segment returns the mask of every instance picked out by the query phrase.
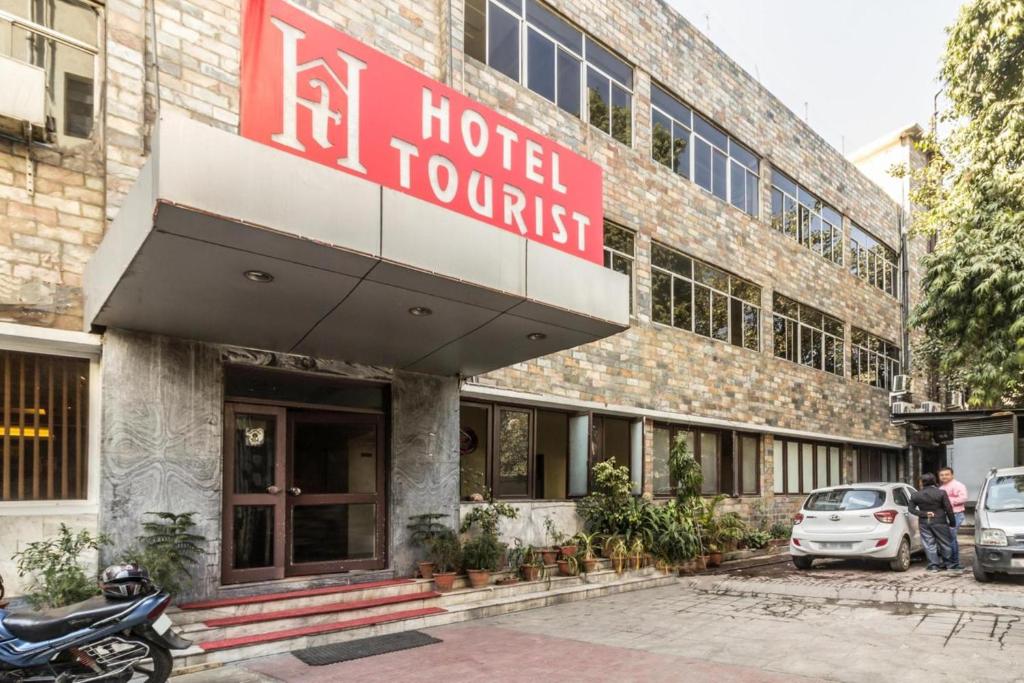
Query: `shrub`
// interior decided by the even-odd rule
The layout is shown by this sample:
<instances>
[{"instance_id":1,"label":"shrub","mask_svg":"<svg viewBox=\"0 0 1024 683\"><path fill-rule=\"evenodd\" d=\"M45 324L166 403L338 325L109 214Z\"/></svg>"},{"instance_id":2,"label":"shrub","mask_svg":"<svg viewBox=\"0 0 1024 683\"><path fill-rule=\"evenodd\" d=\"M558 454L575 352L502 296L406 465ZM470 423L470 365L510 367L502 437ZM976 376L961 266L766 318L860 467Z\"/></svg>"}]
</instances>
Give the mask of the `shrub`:
<instances>
[{"instance_id":1,"label":"shrub","mask_svg":"<svg viewBox=\"0 0 1024 683\"><path fill-rule=\"evenodd\" d=\"M670 451L668 465L671 479L674 483L677 493L677 500L684 504L700 498L703 481L703 474L700 463L696 461L687 444L682 434L679 433Z\"/></svg>"},{"instance_id":2,"label":"shrub","mask_svg":"<svg viewBox=\"0 0 1024 683\"><path fill-rule=\"evenodd\" d=\"M463 564L466 569L478 570L497 571L505 547L500 543L494 535L485 533L464 543L462 549L462 558Z\"/></svg>"},{"instance_id":3,"label":"shrub","mask_svg":"<svg viewBox=\"0 0 1024 683\"><path fill-rule=\"evenodd\" d=\"M57 538L27 544L25 549L14 554L19 577L29 576L27 600L37 609L61 607L89 598L99 593L98 583L94 577L88 577L80 562L81 555L88 551L95 551L110 541L105 535L94 536L84 529L74 533L62 522Z\"/></svg>"},{"instance_id":4,"label":"shrub","mask_svg":"<svg viewBox=\"0 0 1024 683\"><path fill-rule=\"evenodd\" d=\"M161 588L173 594L179 594L190 586L193 579L192 570L205 553L204 547L207 541L205 536L195 533L194 512L178 514L167 512L146 512L157 519L143 522L143 534L138 538L139 546L125 552L121 561L138 563L148 570L153 581Z\"/></svg>"},{"instance_id":5,"label":"shrub","mask_svg":"<svg viewBox=\"0 0 1024 683\"><path fill-rule=\"evenodd\" d=\"M431 560L437 573L449 573L457 570L462 560L462 547L457 536L453 530L446 527L431 538L428 546Z\"/></svg>"}]
</instances>

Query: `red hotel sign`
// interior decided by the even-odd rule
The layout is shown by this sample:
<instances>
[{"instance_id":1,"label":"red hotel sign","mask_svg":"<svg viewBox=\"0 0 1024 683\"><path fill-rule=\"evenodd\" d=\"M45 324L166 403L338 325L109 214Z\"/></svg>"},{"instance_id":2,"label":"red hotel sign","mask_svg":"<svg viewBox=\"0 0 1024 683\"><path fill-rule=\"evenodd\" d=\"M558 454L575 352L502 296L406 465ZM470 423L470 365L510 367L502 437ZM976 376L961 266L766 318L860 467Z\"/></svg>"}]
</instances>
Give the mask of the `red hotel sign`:
<instances>
[{"instance_id":1,"label":"red hotel sign","mask_svg":"<svg viewBox=\"0 0 1024 683\"><path fill-rule=\"evenodd\" d=\"M241 76L241 135L409 194L596 263L602 263L602 174L599 166L349 36L284 0L247 0L244 13Z\"/></svg>"}]
</instances>

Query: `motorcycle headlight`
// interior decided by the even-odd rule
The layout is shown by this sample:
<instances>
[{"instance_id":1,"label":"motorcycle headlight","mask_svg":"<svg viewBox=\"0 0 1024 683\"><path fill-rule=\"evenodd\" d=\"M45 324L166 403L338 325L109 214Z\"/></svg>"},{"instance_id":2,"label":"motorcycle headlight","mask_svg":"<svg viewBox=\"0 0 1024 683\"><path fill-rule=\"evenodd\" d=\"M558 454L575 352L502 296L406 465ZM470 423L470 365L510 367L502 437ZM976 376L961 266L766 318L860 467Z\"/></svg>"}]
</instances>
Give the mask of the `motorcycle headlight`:
<instances>
[{"instance_id":1,"label":"motorcycle headlight","mask_svg":"<svg viewBox=\"0 0 1024 683\"><path fill-rule=\"evenodd\" d=\"M979 544L985 546L1008 546L1006 535L1004 531L1000 529L982 529L980 535Z\"/></svg>"}]
</instances>

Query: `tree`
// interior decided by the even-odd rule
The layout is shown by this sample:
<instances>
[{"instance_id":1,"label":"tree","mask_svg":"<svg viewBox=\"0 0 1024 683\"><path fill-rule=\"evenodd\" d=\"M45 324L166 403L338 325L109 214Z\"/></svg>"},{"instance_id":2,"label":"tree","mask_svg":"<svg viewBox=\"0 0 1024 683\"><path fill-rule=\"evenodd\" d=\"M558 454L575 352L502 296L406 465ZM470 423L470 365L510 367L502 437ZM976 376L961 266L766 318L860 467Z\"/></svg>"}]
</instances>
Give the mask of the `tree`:
<instances>
[{"instance_id":1,"label":"tree","mask_svg":"<svg viewBox=\"0 0 1024 683\"><path fill-rule=\"evenodd\" d=\"M1024 161L1024 0L975 0L962 8L956 23L948 31L948 39L940 73L950 105L940 118L950 126L947 135L927 135L920 145L929 161L911 174L914 181L911 197L919 210L914 219L914 232L936 237L936 249L923 260L922 300L914 311L910 322L927 336L925 360L932 360L942 374L962 383L973 405L1020 404L1024 395Z\"/></svg>"}]
</instances>

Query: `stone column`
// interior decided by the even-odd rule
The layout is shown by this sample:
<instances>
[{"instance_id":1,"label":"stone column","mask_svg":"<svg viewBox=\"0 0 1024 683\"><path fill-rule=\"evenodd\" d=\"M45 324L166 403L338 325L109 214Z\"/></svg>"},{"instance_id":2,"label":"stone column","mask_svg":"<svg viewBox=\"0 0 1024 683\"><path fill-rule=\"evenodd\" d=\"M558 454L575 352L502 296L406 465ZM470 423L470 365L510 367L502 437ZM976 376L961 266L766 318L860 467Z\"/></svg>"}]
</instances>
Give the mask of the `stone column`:
<instances>
[{"instance_id":1,"label":"stone column","mask_svg":"<svg viewBox=\"0 0 1024 683\"><path fill-rule=\"evenodd\" d=\"M135 542L147 511L196 512L197 532L209 538L207 559L196 569L192 595L208 595L214 593L219 582L221 518L223 381L219 353L212 347L200 343L110 329L105 334L101 366L102 380L101 488L99 529L110 536L114 544L103 552L103 561L109 563Z\"/></svg>"},{"instance_id":2,"label":"stone column","mask_svg":"<svg viewBox=\"0 0 1024 683\"><path fill-rule=\"evenodd\" d=\"M411 575L421 552L411 546L407 527L409 515L431 512L447 513L452 526L458 525L459 495L459 379L452 377L438 377L396 371L392 387L391 459L389 465L389 491L390 565L398 575Z\"/></svg>"}]
</instances>

